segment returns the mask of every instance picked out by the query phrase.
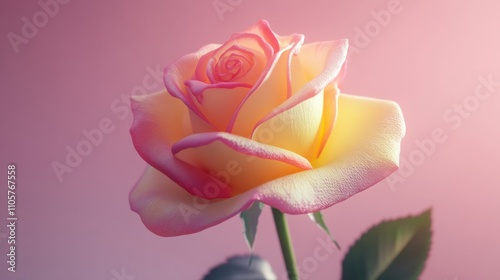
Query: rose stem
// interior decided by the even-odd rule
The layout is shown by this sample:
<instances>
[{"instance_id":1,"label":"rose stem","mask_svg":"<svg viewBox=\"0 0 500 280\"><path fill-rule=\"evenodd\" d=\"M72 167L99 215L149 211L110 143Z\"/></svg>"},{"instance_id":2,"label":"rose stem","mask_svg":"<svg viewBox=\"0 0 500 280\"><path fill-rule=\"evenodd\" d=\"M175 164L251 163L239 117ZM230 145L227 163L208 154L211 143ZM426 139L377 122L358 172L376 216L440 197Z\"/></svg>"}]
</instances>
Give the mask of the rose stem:
<instances>
[{"instance_id":1,"label":"rose stem","mask_svg":"<svg viewBox=\"0 0 500 280\"><path fill-rule=\"evenodd\" d=\"M279 210L275 208L272 208L272 211L276 228L280 242L281 247L283 256L286 266L288 274L290 280L299 280L298 275L296 261L289 231L285 215Z\"/></svg>"}]
</instances>

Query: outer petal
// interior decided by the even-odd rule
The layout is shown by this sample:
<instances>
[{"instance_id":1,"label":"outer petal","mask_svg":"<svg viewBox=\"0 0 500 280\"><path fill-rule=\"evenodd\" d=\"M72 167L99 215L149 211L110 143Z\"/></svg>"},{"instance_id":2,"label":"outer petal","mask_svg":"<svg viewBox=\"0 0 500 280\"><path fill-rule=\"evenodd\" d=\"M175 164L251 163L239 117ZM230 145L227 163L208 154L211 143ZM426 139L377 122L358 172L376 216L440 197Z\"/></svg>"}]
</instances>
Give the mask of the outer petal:
<instances>
[{"instance_id":1,"label":"outer petal","mask_svg":"<svg viewBox=\"0 0 500 280\"><path fill-rule=\"evenodd\" d=\"M169 95L166 91L163 91L147 95L137 96L131 96L131 106L134 117L131 129L131 132L134 142L148 141L151 144L158 142L169 146L188 135L192 134L190 127L187 107L179 100ZM144 147L141 150L148 148Z\"/></svg>"},{"instance_id":2,"label":"outer petal","mask_svg":"<svg viewBox=\"0 0 500 280\"><path fill-rule=\"evenodd\" d=\"M173 180L186 188L190 192L204 197L203 186L209 184L222 184L221 182L186 163L177 159L172 155L171 148L174 143L187 135L191 134L187 108L177 99L171 96L166 92L161 92L155 94L130 98L134 119L130 131L133 143L138 152L145 161L168 176ZM227 197L231 195L230 190L226 188L221 191L216 197Z\"/></svg>"},{"instance_id":3,"label":"outer petal","mask_svg":"<svg viewBox=\"0 0 500 280\"><path fill-rule=\"evenodd\" d=\"M289 151L253 141L243 137L221 132L214 133L200 133L189 136L179 141L173 145L172 150L173 154L177 157L197 168L208 172L230 186L232 194L239 194L269 181L291 174L312 168L308 160L301 156Z\"/></svg>"},{"instance_id":4,"label":"outer petal","mask_svg":"<svg viewBox=\"0 0 500 280\"><path fill-rule=\"evenodd\" d=\"M169 178L152 167L148 167L141 178L132 190L129 197L131 209L139 214L146 227L154 233L161 236L175 236L194 233L215 225L222 222L244 210L250 206L253 200L253 192L247 192L241 195L228 199L214 199L210 201L191 195Z\"/></svg>"},{"instance_id":5,"label":"outer petal","mask_svg":"<svg viewBox=\"0 0 500 280\"><path fill-rule=\"evenodd\" d=\"M340 94L338 117L331 135L326 144L322 155L313 163L314 169L286 176L264 184L259 187L258 199L263 202L290 214L302 214L318 211L329 207L348 198L353 195L364 190L382 180L397 169L399 161L400 144L405 132L404 120L399 106L394 102Z\"/></svg>"}]
</instances>

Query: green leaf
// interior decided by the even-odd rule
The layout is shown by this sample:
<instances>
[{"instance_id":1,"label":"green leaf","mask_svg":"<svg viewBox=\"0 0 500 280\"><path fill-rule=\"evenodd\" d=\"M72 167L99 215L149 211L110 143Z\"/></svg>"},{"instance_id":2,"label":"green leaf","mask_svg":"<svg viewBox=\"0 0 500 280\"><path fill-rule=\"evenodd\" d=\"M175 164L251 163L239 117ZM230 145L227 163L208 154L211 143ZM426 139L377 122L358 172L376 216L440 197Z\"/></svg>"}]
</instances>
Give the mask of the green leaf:
<instances>
[{"instance_id":1,"label":"green leaf","mask_svg":"<svg viewBox=\"0 0 500 280\"><path fill-rule=\"evenodd\" d=\"M261 202L256 202L251 205L253 206L242 212L241 211L240 217L244 222L244 227L245 235L248 246L252 249L256 234L257 230L258 220L260 215L262 211L263 205Z\"/></svg>"},{"instance_id":2,"label":"green leaf","mask_svg":"<svg viewBox=\"0 0 500 280\"><path fill-rule=\"evenodd\" d=\"M331 240L336 246L340 251L340 247L337 241L336 241L326 225L326 224L324 221L322 213L319 210L318 212L310 213L308 215L313 222L314 222L322 229L327 233Z\"/></svg>"},{"instance_id":3,"label":"green leaf","mask_svg":"<svg viewBox=\"0 0 500 280\"><path fill-rule=\"evenodd\" d=\"M378 225L373 227L358 240L351 248L343 260L342 280L350 280L354 279L359 280L379 280L404 279L406 280L417 279L424 267L429 252L431 239L431 211L430 209L418 216L412 216L405 218L392 221L383 222Z\"/></svg>"}]
</instances>

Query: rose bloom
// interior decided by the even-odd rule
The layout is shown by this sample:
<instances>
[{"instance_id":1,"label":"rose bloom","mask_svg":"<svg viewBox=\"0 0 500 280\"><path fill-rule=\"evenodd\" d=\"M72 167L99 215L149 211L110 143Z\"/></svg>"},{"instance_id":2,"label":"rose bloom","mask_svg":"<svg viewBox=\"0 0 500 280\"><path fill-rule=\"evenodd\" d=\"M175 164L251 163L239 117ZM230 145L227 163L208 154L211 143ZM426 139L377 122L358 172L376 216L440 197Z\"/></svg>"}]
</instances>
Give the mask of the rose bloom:
<instances>
[{"instance_id":1,"label":"rose bloom","mask_svg":"<svg viewBox=\"0 0 500 280\"><path fill-rule=\"evenodd\" d=\"M131 209L138 213L148 229L161 236L173 236L194 233L222 222L246 209L256 200L290 214L302 214L320 211L348 198L382 180L398 168L400 144L405 132L404 120L399 106L393 102L339 93L338 82L343 72L349 41L341 40L303 44L304 36L300 34L281 36L274 33L266 21L261 20L244 32L233 34L225 44L210 44L173 62L165 69L164 78L166 91L131 98L134 120L130 131L135 148L149 166L130 193Z\"/></svg>"}]
</instances>

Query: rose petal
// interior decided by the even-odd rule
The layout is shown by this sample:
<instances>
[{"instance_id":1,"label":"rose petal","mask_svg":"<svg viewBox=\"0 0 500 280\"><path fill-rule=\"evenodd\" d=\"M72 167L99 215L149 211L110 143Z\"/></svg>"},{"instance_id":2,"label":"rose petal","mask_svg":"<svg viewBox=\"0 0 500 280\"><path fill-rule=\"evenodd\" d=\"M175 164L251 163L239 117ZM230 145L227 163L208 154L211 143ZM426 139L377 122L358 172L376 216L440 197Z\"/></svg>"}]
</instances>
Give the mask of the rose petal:
<instances>
[{"instance_id":1,"label":"rose petal","mask_svg":"<svg viewBox=\"0 0 500 280\"><path fill-rule=\"evenodd\" d=\"M134 119L130 131L135 148L144 160L154 167L170 177L176 182L185 187L190 193L203 195L200 193L204 185L216 183L221 184L216 179L174 157L171 151L172 144L187 135L191 134L188 113L188 109L177 99L164 92L154 94L130 98ZM227 197L231 195L229 188L224 190L219 193L217 197Z\"/></svg>"},{"instance_id":2,"label":"rose petal","mask_svg":"<svg viewBox=\"0 0 500 280\"><path fill-rule=\"evenodd\" d=\"M193 133L215 132L218 131L215 127L211 125L204 120L200 118L197 114L190 110L189 111L189 115L191 127Z\"/></svg>"},{"instance_id":3,"label":"rose petal","mask_svg":"<svg viewBox=\"0 0 500 280\"><path fill-rule=\"evenodd\" d=\"M323 102L324 95L320 93L298 104L292 108L281 113L275 114L271 119L266 119L261 123L259 122L252 135L252 139L256 141L285 149L303 156L310 160L316 159L317 150L319 141L317 139L318 131L322 130Z\"/></svg>"},{"instance_id":4,"label":"rose petal","mask_svg":"<svg viewBox=\"0 0 500 280\"><path fill-rule=\"evenodd\" d=\"M322 155L313 163L314 169L294 174L271 181L258 187L258 196L260 201L277 208L286 213L293 214L302 214L320 211L346 199L364 190L382 180L397 169L399 161L400 144L405 132L404 120L399 106L395 102L353 96L340 93L339 101L338 116L331 135L326 144Z\"/></svg>"},{"instance_id":5,"label":"rose petal","mask_svg":"<svg viewBox=\"0 0 500 280\"><path fill-rule=\"evenodd\" d=\"M347 39L342 39L333 41L317 42L303 45L300 53L297 57L300 59L303 70L305 72L311 77L318 77L316 82L319 84L331 85L338 77L345 63L347 57L348 41Z\"/></svg>"},{"instance_id":6,"label":"rose petal","mask_svg":"<svg viewBox=\"0 0 500 280\"><path fill-rule=\"evenodd\" d=\"M260 51L252 50L237 43L231 46L218 58L212 57L206 66L207 71L209 72L210 76L214 76L211 82L214 84L228 82L217 78L218 70L229 58L237 56L244 58L243 62L248 62L242 64L243 68L246 70L237 77L230 80L232 82L236 82L253 85L261 75L263 70L271 57L271 52L265 54Z\"/></svg>"},{"instance_id":7,"label":"rose petal","mask_svg":"<svg viewBox=\"0 0 500 280\"><path fill-rule=\"evenodd\" d=\"M251 86L249 85L238 83L221 83L213 85L206 84L194 80L186 81L186 85L192 90L193 95L199 98L194 104L204 117L210 121L210 125L214 128L210 131L224 131L231 119L233 113L247 94ZM193 128L193 132L195 133L202 132ZM201 119L197 114L196 119Z\"/></svg>"},{"instance_id":8,"label":"rose petal","mask_svg":"<svg viewBox=\"0 0 500 280\"><path fill-rule=\"evenodd\" d=\"M162 236L173 236L194 233L215 225L247 209L256 199L289 214L303 214L323 210L375 184L397 169L399 158L400 143L405 131L404 120L399 106L393 102L352 96L341 94L339 98L339 113L336 125L321 157L314 163L317 168L296 173L270 181L258 187L231 198L221 199L203 200L186 192L163 174L149 167L131 192L130 199L131 208L140 215L143 222L152 232Z\"/></svg>"},{"instance_id":9,"label":"rose petal","mask_svg":"<svg viewBox=\"0 0 500 280\"><path fill-rule=\"evenodd\" d=\"M208 101L206 104L201 101L205 99L218 100L223 100L226 104L221 104L227 109L226 112L233 112L241 101L244 95L248 93L248 90L259 76L267 61L273 54L272 48L264 39L253 33L239 33L233 35L231 39L223 45L210 44L196 52L182 57L167 67L164 76L165 85L169 93L180 99L202 120L214 127L214 130L225 130L231 117L219 115L221 103L215 109L209 105L215 103ZM220 56L236 45L239 46L242 50L254 52L253 60L254 64L251 70L245 75L233 83L220 83L215 79L213 69L216 62ZM236 86L240 92L245 92L242 94L232 94ZM233 95L230 97L221 97L220 92L228 92L224 95ZM210 97L206 97L206 95L217 95ZM193 77L200 80L192 80Z\"/></svg>"},{"instance_id":10,"label":"rose petal","mask_svg":"<svg viewBox=\"0 0 500 280\"><path fill-rule=\"evenodd\" d=\"M233 194L238 194L246 191L261 184L283 176L306 170L311 168L310 163L304 158L292 152L271 146L259 143L246 138L222 132L215 133L202 133L191 135L179 141L173 145L172 150L174 156L201 170L204 170L228 185L230 185Z\"/></svg>"},{"instance_id":11,"label":"rose petal","mask_svg":"<svg viewBox=\"0 0 500 280\"><path fill-rule=\"evenodd\" d=\"M199 60L195 70L195 74L194 78L195 80L209 84L211 83L209 78L207 74L207 66L214 54L216 49L220 47L222 45L217 44L215 49L212 50L202 55Z\"/></svg>"},{"instance_id":12,"label":"rose petal","mask_svg":"<svg viewBox=\"0 0 500 280\"><path fill-rule=\"evenodd\" d=\"M319 88L324 87L324 91L323 114L321 128L318 133L315 143L318 145L316 149L316 157L320 156L329 137L337 116L337 106L338 90L337 86L345 72L348 44L348 40L338 40L336 41L312 43L304 45L298 58L303 71L312 77L317 77L311 81L312 87L305 86L303 91L297 94L297 103L300 99L301 94L307 97L309 89L309 94L314 93Z\"/></svg>"},{"instance_id":13,"label":"rose petal","mask_svg":"<svg viewBox=\"0 0 500 280\"><path fill-rule=\"evenodd\" d=\"M220 82L213 84L195 80L189 80L185 82L190 94L195 97L196 101L192 103L198 110L198 116L202 115L206 119L210 121L210 125L214 126L214 131L224 131L228 125L234 112L252 87L254 82L261 74L263 69L268 61L258 52L247 54L252 57L252 69L242 77L229 82ZM240 46L232 46L227 51L249 52L250 51ZM208 62L207 68L212 68L217 67ZM194 133L199 132L195 130Z\"/></svg>"},{"instance_id":14,"label":"rose petal","mask_svg":"<svg viewBox=\"0 0 500 280\"><path fill-rule=\"evenodd\" d=\"M317 135L316 141L314 142L319 145L315 148L316 152L315 155L317 159L321 154L328 140L334 125L335 121L337 117L337 107L339 91L337 87L324 90L323 113L321 128Z\"/></svg>"},{"instance_id":15,"label":"rose petal","mask_svg":"<svg viewBox=\"0 0 500 280\"><path fill-rule=\"evenodd\" d=\"M344 39L335 41L304 45L304 50L301 49L300 56L301 64L305 71L309 76L314 78L309 82L300 90L274 110L260 120L260 123L269 119L280 113L285 111L318 94L324 90L329 90L336 87L335 83L336 79L343 68L347 55L348 41ZM306 61L302 56L313 61Z\"/></svg>"},{"instance_id":16,"label":"rose petal","mask_svg":"<svg viewBox=\"0 0 500 280\"><path fill-rule=\"evenodd\" d=\"M287 99L291 94L290 57L299 50L305 37L298 35L294 39L293 44L290 45L276 53L264 71L263 75L258 80L235 112L226 131L240 136L250 137L254 128L258 121Z\"/></svg>"},{"instance_id":17,"label":"rose petal","mask_svg":"<svg viewBox=\"0 0 500 280\"><path fill-rule=\"evenodd\" d=\"M300 61L295 63L296 68L302 68L298 75L295 70L292 80L298 80L303 83L300 77L314 77L289 99L258 121L252 135L252 139L259 141L266 141L263 137L267 137L267 143L276 146L293 151L306 157L311 160L319 155L327 140L336 117L337 97L338 92L335 85L335 81L344 64L347 53L347 40L336 41L304 45L299 54L291 62Z\"/></svg>"},{"instance_id":18,"label":"rose petal","mask_svg":"<svg viewBox=\"0 0 500 280\"><path fill-rule=\"evenodd\" d=\"M165 86L169 94L181 100L184 104L201 118L209 124L211 124L196 105L196 101L190 93L185 83L185 81L191 80L195 75L198 62L203 55L212 51L220 45L213 44L205 46L196 52L183 56L166 67L164 73L164 80Z\"/></svg>"},{"instance_id":19,"label":"rose petal","mask_svg":"<svg viewBox=\"0 0 500 280\"><path fill-rule=\"evenodd\" d=\"M275 53L276 53L280 50L280 46L276 35L271 29L269 23L265 20L259 20L258 22L247 30L246 33L252 33L256 34L265 39L265 40L272 48L274 52Z\"/></svg>"},{"instance_id":20,"label":"rose petal","mask_svg":"<svg viewBox=\"0 0 500 280\"><path fill-rule=\"evenodd\" d=\"M252 202L252 193L250 192L228 199L215 199L208 201L204 199L191 195L169 178L152 167L148 167L131 192L129 198L131 209L139 214L144 224L149 230L158 235L168 237L194 233L215 225L224 221L249 207Z\"/></svg>"},{"instance_id":21,"label":"rose petal","mask_svg":"<svg viewBox=\"0 0 500 280\"><path fill-rule=\"evenodd\" d=\"M179 100L169 95L166 91L163 91L147 95L137 96L130 96L131 108L134 116L131 131L134 137L133 140L140 141L161 141L163 146L165 144L171 145L186 136L192 134L190 127L188 115L188 108Z\"/></svg>"},{"instance_id":22,"label":"rose petal","mask_svg":"<svg viewBox=\"0 0 500 280\"><path fill-rule=\"evenodd\" d=\"M299 55L296 54L289 57L290 77L291 90L288 93L287 99L291 97L293 94L297 93L310 81L314 78L309 76L302 65Z\"/></svg>"},{"instance_id":23,"label":"rose petal","mask_svg":"<svg viewBox=\"0 0 500 280\"><path fill-rule=\"evenodd\" d=\"M273 53L272 47L261 37L255 34L251 33L236 33L231 36L231 39L226 42L220 47L213 52L213 55L208 62L206 69L208 78L212 84L216 84L223 81L218 80L215 71L215 65L223 56L228 50L237 46L246 52L254 53L257 61L263 61L267 62L272 57ZM262 68L258 66L258 69L252 69L260 74L262 72ZM245 84L249 82L254 83L255 81L245 81Z\"/></svg>"}]
</instances>

